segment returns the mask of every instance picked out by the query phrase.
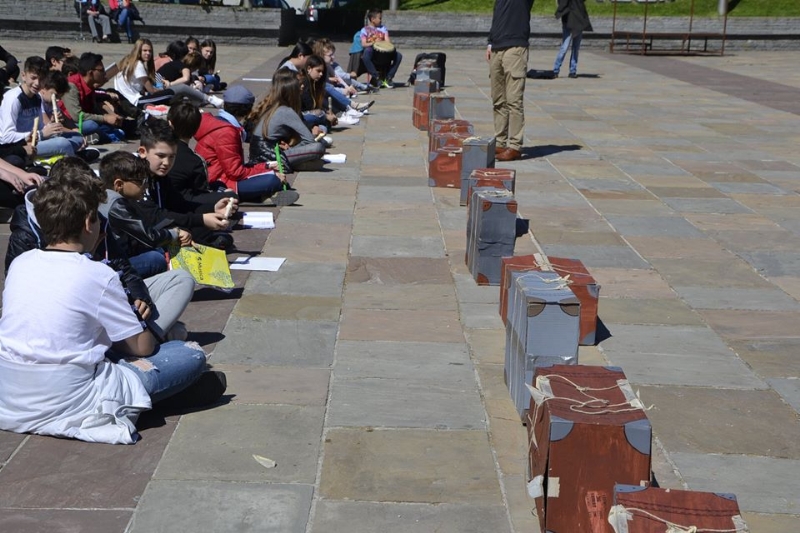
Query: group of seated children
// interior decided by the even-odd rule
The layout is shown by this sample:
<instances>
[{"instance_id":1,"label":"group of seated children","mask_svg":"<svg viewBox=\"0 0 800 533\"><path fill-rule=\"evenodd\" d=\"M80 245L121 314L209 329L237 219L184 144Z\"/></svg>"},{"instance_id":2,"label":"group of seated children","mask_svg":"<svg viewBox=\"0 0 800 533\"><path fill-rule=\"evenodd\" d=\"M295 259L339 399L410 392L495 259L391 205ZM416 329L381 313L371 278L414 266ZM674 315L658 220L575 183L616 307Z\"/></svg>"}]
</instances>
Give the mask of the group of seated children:
<instances>
[{"instance_id":1,"label":"group of seated children","mask_svg":"<svg viewBox=\"0 0 800 533\"><path fill-rule=\"evenodd\" d=\"M216 71L214 42L172 42L156 71L151 42L141 39L120 63L114 91L100 89L106 80L102 56L89 52L73 59L64 48L51 47L46 58L30 57L25 62L18 87L7 92L0 107L0 203L16 205L5 263L6 277L0 322L0 429L110 443L134 443L138 437L135 424L140 413L157 404L176 410L217 403L226 390L225 374L208 369L202 347L190 341L180 317L192 298L196 282L186 270L168 270L169 252L176 247L204 244L227 250L234 246L228 224L240 201L292 205L300 196L286 181L286 172L318 168L329 142L328 129L343 120L358 120L373 103L353 104L349 97L367 89L335 63L333 43L323 38L313 46L300 43L275 74L270 91L259 100L242 85L229 86L221 98L207 94L225 88ZM88 163L99 156L87 144L123 138L131 133L131 121L140 141L137 153L116 150L100 160L99 179ZM154 102L171 102L166 120L146 117L141 108ZM53 157L48 178L29 170L31 158ZM201 112L197 105L208 103L220 108L218 116ZM249 153L246 159L242 145L249 140Z\"/></svg>"}]
</instances>

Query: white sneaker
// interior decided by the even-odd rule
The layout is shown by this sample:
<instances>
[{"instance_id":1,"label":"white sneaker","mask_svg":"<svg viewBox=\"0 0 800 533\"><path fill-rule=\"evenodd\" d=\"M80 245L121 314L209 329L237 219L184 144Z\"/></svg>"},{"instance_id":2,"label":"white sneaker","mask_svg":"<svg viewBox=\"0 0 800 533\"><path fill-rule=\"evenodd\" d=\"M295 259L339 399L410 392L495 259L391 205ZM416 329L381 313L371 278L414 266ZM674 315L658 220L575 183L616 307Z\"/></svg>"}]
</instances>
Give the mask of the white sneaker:
<instances>
[{"instance_id":1,"label":"white sneaker","mask_svg":"<svg viewBox=\"0 0 800 533\"><path fill-rule=\"evenodd\" d=\"M364 113L356 110L352 108L349 108L345 113L346 115L351 117L354 118L359 118L363 117Z\"/></svg>"},{"instance_id":2,"label":"white sneaker","mask_svg":"<svg viewBox=\"0 0 800 533\"><path fill-rule=\"evenodd\" d=\"M360 122L359 118L351 116L346 113L342 113L338 118L338 123L348 125L356 125Z\"/></svg>"},{"instance_id":3,"label":"white sneaker","mask_svg":"<svg viewBox=\"0 0 800 533\"><path fill-rule=\"evenodd\" d=\"M324 135L326 136L322 137L321 142L326 145L326 147L330 148L333 144L333 138L329 135Z\"/></svg>"},{"instance_id":4,"label":"white sneaker","mask_svg":"<svg viewBox=\"0 0 800 533\"><path fill-rule=\"evenodd\" d=\"M208 98L208 102L216 108L220 109L224 107L224 103L223 99L215 95L210 95Z\"/></svg>"}]
</instances>

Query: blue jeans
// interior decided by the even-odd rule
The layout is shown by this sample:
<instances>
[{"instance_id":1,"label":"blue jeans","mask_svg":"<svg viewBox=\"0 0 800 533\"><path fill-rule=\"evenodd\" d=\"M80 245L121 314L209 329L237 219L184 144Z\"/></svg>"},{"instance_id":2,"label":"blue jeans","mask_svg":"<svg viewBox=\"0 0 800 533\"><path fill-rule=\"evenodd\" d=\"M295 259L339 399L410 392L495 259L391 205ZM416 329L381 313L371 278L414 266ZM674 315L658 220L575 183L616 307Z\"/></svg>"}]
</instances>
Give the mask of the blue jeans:
<instances>
[{"instance_id":1,"label":"blue jeans","mask_svg":"<svg viewBox=\"0 0 800 533\"><path fill-rule=\"evenodd\" d=\"M154 354L144 358L130 357L114 352L109 351L106 355L108 359L133 371L141 381L154 403L169 397L181 391L196 381L206 368L206 358L203 352L186 345L184 341L171 341L158 346Z\"/></svg>"},{"instance_id":2,"label":"blue jeans","mask_svg":"<svg viewBox=\"0 0 800 533\"><path fill-rule=\"evenodd\" d=\"M555 61L553 71L558 74L566 54L569 49L571 43L572 49L570 58L569 71L571 73L577 73L577 68L580 45L582 40L582 33L573 38L570 31L567 27L565 22L562 22L562 44Z\"/></svg>"},{"instance_id":3,"label":"blue jeans","mask_svg":"<svg viewBox=\"0 0 800 533\"><path fill-rule=\"evenodd\" d=\"M132 21L129 16L129 9L123 8L120 12L118 19L118 23L120 28L124 28L127 36L130 40L132 37Z\"/></svg>"},{"instance_id":4,"label":"blue jeans","mask_svg":"<svg viewBox=\"0 0 800 533\"><path fill-rule=\"evenodd\" d=\"M283 184L279 178L273 173L266 173L252 176L244 180L237 182L237 193L240 201L259 202L263 199L271 196L283 188Z\"/></svg>"},{"instance_id":5,"label":"blue jeans","mask_svg":"<svg viewBox=\"0 0 800 533\"><path fill-rule=\"evenodd\" d=\"M372 59L374 53L373 46L369 46L364 49L362 56L362 61L370 75L376 78L379 78L379 73ZM390 80L394 78L402 60L402 56L400 52L396 51L395 50L394 57L391 61L391 64L387 73L386 74L386 79Z\"/></svg>"},{"instance_id":6,"label":"blue jeans","mask_svg":"<svg viewBox=\"0 0 800 533\"><path fill-rule=\"evenodd\" d=\"M46 158L57 155L74 156L76 151L80 150L84 141L82 135L75 133L67 133L42 140L37 144L37 157Z\"/></svg>"},{"instance_id":7,"label":"blue jeans","mask_svg":"<svg viewBox=\"0 0 800 533\"><path fill-rule=\"evenodd\" d=\"M105 144L111 142L125 141L125 136L123 131L107 124L103 123L99 123L93 120L87 120L82 122L81 134L86 135L90 135L96 133L99 135L101 144Z\"/></svg>"},{"instance_id":8,"label":"blue jeans","mask_svg":"<svg viewBox=\"0 0 800 533\"><path fill-rule=\"evenodd\" d=\"M325 87L326 95L332 98L332 112L346 111L350 106L350 99L338 90L330 83L326 82Z\"/></svg>"},{"instance_id":9,"label":"blue jeans","mask_svg":"<svg viewBox=\"0 0 800 533\"><path fill-rule=\"evenodd\" d=\"M129 258L130 263L142 278L148 278L157 274L167 271L167 264L163 249L155 249Z\"/></svg>"}]
</instances>

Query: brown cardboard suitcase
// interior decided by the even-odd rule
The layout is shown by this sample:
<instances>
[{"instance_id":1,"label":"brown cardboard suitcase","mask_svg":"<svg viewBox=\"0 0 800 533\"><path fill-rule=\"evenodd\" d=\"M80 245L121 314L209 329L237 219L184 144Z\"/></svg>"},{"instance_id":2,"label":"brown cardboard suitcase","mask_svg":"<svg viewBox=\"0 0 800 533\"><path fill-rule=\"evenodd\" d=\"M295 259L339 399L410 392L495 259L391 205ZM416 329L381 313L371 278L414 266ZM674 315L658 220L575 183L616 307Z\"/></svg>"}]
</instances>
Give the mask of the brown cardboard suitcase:
<instances>
[{"instance_id":1,"label":"brown cardboard suitcase","mask_svg":"<svg viewBox=\"0 0 800 533\"><path fill-rule=\"evenodd\" d=\"M465 140L469 139L472 135L468 133L456 132L439 133L433 134L429 133L429 154L443 147L462 147Z\"/></svg>"},{"instance_id":2,"label":"brown cardboard suitcase","mask_svg":"<svg viewBox=\"0 0 800 533\"><path fill-rule=\"evenodd\" d=\"M431 93L415 92L413 98L412 121L413 126L422 131L428 131L429 121L430 101Z\"/></svg>"},{"instance_id":3,"label":"brown cardboard suitcase","mask_svg":"<svg viewBox=\"0 0 800 533\"><path fill-rule=\"evenodd\" d=\"M460 187L462 159L462 148L457 146L446 146L429 153L428 172L429 181L428 183L430 187L437 187L456 188Z\"/></svg>"},{"instance_id":4,"label":"brown cardboard suitcase","mask_svg":"<svg viewBox=\"0 0 800 533\"><path fill-rule=\"evenodd\" d=\"M541 530L553 533L614 533L606 517L613 506L614 484L645 485L650 482L651 450L651 427L643 408L620 368L612 367L554 365L538 367L534 374L528 425L529 439L529 472L528 493L535 501Z\"/></svg>"},{"instance_id":5,"label":"brown cardboard suitcase","mask_svg":"<svg viewBox=\"0 0 800 533\"><path fill-rule=\"evenodd\" d=\"M431 122L429 130L429 152L434 150L438 146L442 146L441 144L437 145L437 137L451 135L458 136L462 139L466 139L474 136L474 128L472 124L465 120L457 119L450 119L440 120L438 119Z\"/></svg>"},{"instance_id":6,"label":"brown cardboard suitcase","mask_svg":"<svg viewBox=\"0 0 800 533\"><path fill-rule=\"evenodd\" d=\"M740 513L736 496L732 494L677 490L617 484L614 489L614 505L606 517L615 533L662 533L666 531L684 532L695 531L724 531L745 533L750 531ZM667 522L679 527L669 530Z\"/></svg>"},{"instance_id":7,"label":"brown cardboard suitcase","mask_svg":"<svg viewBox=\"0 0 800 533\"><path fill-rule=\"evenodd\" d=\"M503 323L508 326L508 305L512 280L511 271L525 271L536 270L540 267L533 255L506 257L501 258L500 299L500 306L499 310Z\"/></svg>"},{"instance_id":8,"label":"brown cardboard suitcase","mask_svg":"<svg viewBox=\"0 0 800 533\"><path fill-rule=\"evenodd\" d=\"M469 205L469 201L471 196L471 192L474 187L491 187L504 188L515 193L515 177L516 171L512 169L478 168L472 171L468 177L466 183L466 201L460 205ZM462 183L462 192L465 186Z\"/></svg>"}]
</instances>

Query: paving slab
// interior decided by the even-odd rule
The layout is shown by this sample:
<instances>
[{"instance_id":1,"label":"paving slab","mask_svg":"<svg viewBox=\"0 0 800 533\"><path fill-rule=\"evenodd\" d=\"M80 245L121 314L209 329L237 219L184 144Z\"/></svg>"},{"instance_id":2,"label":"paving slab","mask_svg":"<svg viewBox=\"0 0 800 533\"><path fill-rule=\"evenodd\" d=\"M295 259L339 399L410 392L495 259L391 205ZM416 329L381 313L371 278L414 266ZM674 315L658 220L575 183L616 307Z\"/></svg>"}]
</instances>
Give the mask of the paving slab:
<instances>
[{"instance_id":1,"label":"paving slab","mask_svg":"<svg viewBox=\"0 0 800 533\"><path fill-rule=\"evenodd\" d=\"M268 405L228 405L211 411L185 415L153 477L162 480L208 480L249 482L314 483L325 408L313 406ZM253 454L269 458L278 464L273 468L265 468L254 460Z\"/></svg>"},{"instance_id":2,"label":"paving slab","mask_svg":"<svg viewBox=\"0 0 800 533\"><path fill-rule=\"evenodd\" d=\"M58 510L0 509L0 530L17 533L49 533L55 531L89 533L125 533L132 516L133 511L115 510Z\"/></svg>"},{"instance_id":3,"label":"paving slab","mask_svg":"<svg viewBox=\"0 0 800 533\"><path fill-rule=\"evenodd\" d=\"M315 533L342 531L353 533L370 533L376 531L387 533L428 533L434 531L438 533L480 533L488 531L501 532L510 532L505 507L500 505L427 504L356 502L323 500L319 503L311 531Z\"/></svg>"},{"instance_id":4,"label":"paving slab","mask_svg":"<svg viewBox=\"0 0 800 533\"><path fill-rule=\"evenodd\" d=\"M615 227L617 231L626 236L655 236L685 238L697 238L704 235L682 217L646 217L642 216L634 217L611 216L607 218L610 224Z\"/></svg>"},{"instance_id":5,"label":"paving slab","mask_svg":"<svg viewBox=\"0 0 800 533\"><path fill-rule=\"evenodd\" d=\"M630 298L657 299L673 298L677 296L656 270L649 269L599 268L593 268L591 274L601 286L601 296L605 298Z\"/></svg>"},{"instance_id":6,"label":"paving slab","mask_svg":"<svg viewBox=\"0 0 800 533\"><path fill-rule=\"evenodd\" d=\"M155 416L153 426L146 429L139 428L143 438L134 446L113 446L39 436L31 436L17 452L13 460L6 464L0 472L0 500L2 508L95 509L132 509L136 507L139 497L148 483L177 425L175 418L158 420ZM92 487L92 490L75 490L75 487Z\"/></svg>"},{"instance_id":7,"label":"paving slab","mask_svg":"<svg viewBox=\"0 0 800 533\"><path fill-rule=\"evenodd\" d=\"M446 284L436 285L432 284L416 285L411 284L395 285L384 285L365 283L350 283L346 288L343 305L347 308L374 309L437 310L457 311L457 301L452 285Z\"/></svg>"},{"instance_id":8,"label":"paving slab","mask_svg":"<svg viewBox=\"0 0 800 533\"><path fill-rule=\"evenodd\" d=\"M745 512L741 514L748 525L750 531L757 531L760 533L782 533L800 530L800 515L772 514L765 514Z\"/></svg>"},{"instance_id":9,"label":"paving slab","mask_svg":"<svg viewBox=\"0 0 800 533\"><path fill-rule=\"evenodd\" d=\"M446 376L442 381L422 380L412 380L406 375L398 375L396 379L379 378L333 379L327 424L333 427L355 426L450 429L485 429L484 410L475 387L474 376L470 375L464 380L459 380L454 376Z\"/></svg>"},{"instance_id":10,"label":"paving slab","mask_svg":"<svg viewBox=\"0 0 800 533\"><path fill-rule=\"evenodd\" d=\"M225 372L228 386L226 394L232 395L231 402L235 404L262 404L315 405L326 405L331 370L314 368L301 368L266 366L232 365L215 363L213 369Z\"/></svg>"},{"instance_id":11,"label":"paving slab","mask_svg":"<svg viewBox=\"0 0 800 533\"><path fill-rule=\"evenodd\" d=\"M637 269L645 269L649 267L648 263L632 249L627 246L568 245L554 245L546 244L542 247L548 256L579 258L587 268L608 268L606 267Z\"/></svg>"},{"instance_id":12,"label":"paving slab","mask_svg":"<svg viewBox=\"0 0 800 533\"><path fill-rule=\"evenodd\" d=\"M800 506L800 497L796 490L796 481L800 475L800 462L796 460L734 455L701 454L676 452L669 454L691 489L704 491L732 493L736 495L741 510L761 513L796 514Z\"/></svg>"},{"instance_id":13,"label":"paving slab","mask_svg":"<svg viewBox=\"0 0 800 533\"><path fill-rule=\"evenodd\" d=\"M772 388L779 394L783 400L793 408L796 413L800 413L800 378L795 377L793 378L778 378L768 379L767 381Z\"/></svg>"},{"instance_id":14,"label":"paving slab","mask_svg":"<svg viewBox=\"0 0 800 533\"><path fill-rule=\"evenodd\" d=\"M681 286L699 286L711 288L724 288L728 287L745 288L771 288L771 284L756 273L750 265L743 261L733 258L729 261L718 261L691 259L649 258L650 263L666 280L670 285Z\"/></svg>"},{"instance_id":15,"label":"paving slab","mask_svg":"<svg viewBox=\"0 0 800 533\"><path fill-rule=\"evenodd\" d=\"M598 315L604 324L652 324L675 325L702 325L703 323L699 315L678 299L658 299L608 298L602 297L599 302Z\"/></svg>"},{"instance_id":16,"label":"paving slab","mask_svg":"<svg viewBox=\"0 0 800 533\"><path fill-rule=\"evenodd\" d=\"M352 341L340 340L336 347L336 364L335 375L337 379L381 378L388 379L404 378L410 381L419 382L448 383L449 381L465 383L474 379L474 371L465 344L429 342Z\"/></svg>"},{"instance_id":17,"label":"paving slab","mask_svg":"<svg viewBox=\"0 0 800 533\"><path fill-rule=\"evenodd\" d=\"M483 303L461 302L459 306L461 321L465 328L482 329L495 329L504 327L498 311L498 304L493 302L491 303Z\"/></svg>"},{"instance_id":18,"label":"paving slab","mask_svg":"<svg viewBox=\"0 0 800 533\"><path fill-rule=\"evenodd\" d=\"M714 309L776 311L795 311L800 310L800 302L778 289L767 289L716 288L675 286L673 288L687 304L696 309Z\"/></svg>"},{"instance_id":19,"label":"paving slab","mask_svg":"<svg viewBox=\"0 0 800 533\"><path fill-rule=\"evenodd\" d=\"M215 531L304 533L311 504L313 486L300 484L228 483L201 480L193 481L154 480L148 487L132 524L131 533L188 533L198 531Z\"/></svg>"},{"instance_id":20,"label":"paving slab","mask_svg":"<svg viewBox=\"0 0 800 533\"><path fill-rule=\"evenodd\" d=\"M800 349L800 337L787 337L776 339L748 339L729 341L731 347L758 375L766 377L800 377L800 357L796 356Z\"/></svg>"},{"instance_id":21,"label":"paving slab","mask_svg":"<svg viewBox=\"0 0 800 533\"><path fill-rule=\"evenodd\" d=\"M682 326L615 325L612 330L612 337L602 342L603 350L612 363L623 367L631 382L646 384L704 386L739 389L762 389L767 387L719 338L712 330L702 327Z\"/></svg>"},{"instance_id":22,"label":"paving slab","mask_svg":"<svg viewBox=\"0 0 800 533\"><path fill-rule=\"evenodd\" d=\"M793 337L796 333L793 329L800 319L800 314L796 311L761 311L739 310L699 310L706 322L719 334L728 339L744 339Z\"/></svg>"},{"instance_id":23,"label":"paving slab","mask_svg":"<svg viewBox=\"0 0 800 533\"><path fill-rule=\"evenodd\" d=\"M294 294L327 297L341 297L345 270L345 263L319 263L297 262L288 258L277 272L252 272L246 284L246 292L262 294Z\"/></svg>"},{"instance_id":24,"label":"paving slab","mask_svg":"<svg viewBox=\"0 0 800 533\"><path fill-rule=\"evenodd\" d=\"M445 256L444 249L441 236L386 236L364 235L354 235L352 239L352 254L357 256L376 257L422 257L437 258Z\"/></svg>"},{"instance_id":25,"label":"paving slab","mask_svg":"<svg viewBox=\"0 0 800 533\"><path fill-rule=\"evenodd\" d=\"M478 505L494 505L502 502L491 452L486 433L480 431L334 429L326 433L323 468L320 485L321 496L326 499L427 503L456 503Z\"/></svg>"},{"instance_id":26,"label":"paving slab","mask_svg":"<svg viewBox=\"0 0 800 533\"><path fill-rule=\"evenodd\" d=\"M341 299L336 297L307 296L264 294L244 294L232 311L238 317L257 319L295 320L307 320L338 321L341 307Z\"/></svg>"},{"instance_id":27,"label":"paving slab","mask_svg":"<svg viewBox=\"0 0 800 533\"><path fill-rule=\"evenodd\" d=\"M457 313L450 311L439 311L373 310L345 308L342 315L339 338L343 340L366 340L444 342L462 343L464 339Z\"/></svg>"},{"instance_id":28,"label":"paving slab","mask_svg":"<svg viewBox=\"0 0 800 533\"><path fill-rule=\"evenodd\" d=\"M213 353L213 361L218 363L233 364L261 364L281 366L328 367L333 361L333 350L338 328L338 322L324 321L256 319L232 316L225 330L226 337L216 347Z\"/></svg>"},{"instance_id":29,"label":"paving slab","mask_svg":"<svg viewBox=\"0 0 800 533\"><path fill-rule=\"evenodd\" d=\"M346 280L347 284L356 283L389 284L446 284L451 282L450 268L446 258L428 258L420 257L400 258L360 257L352 255L348 261Z\"/></svg>"},{"instance_id":30,"label":"paving slab","mask_svg":"<svg viewBox=\"0 0 800 533\"><path fill-rule=\"evenodd\" d=\"M655 433L666 448L678 452L755 455L795 459L800 458L800 422L795 411L783 403L780 396L773 390L724 390L694 387L643 387L637 387L645 404L656 406L647 413Z\"/></svg>"}]
</instances>

